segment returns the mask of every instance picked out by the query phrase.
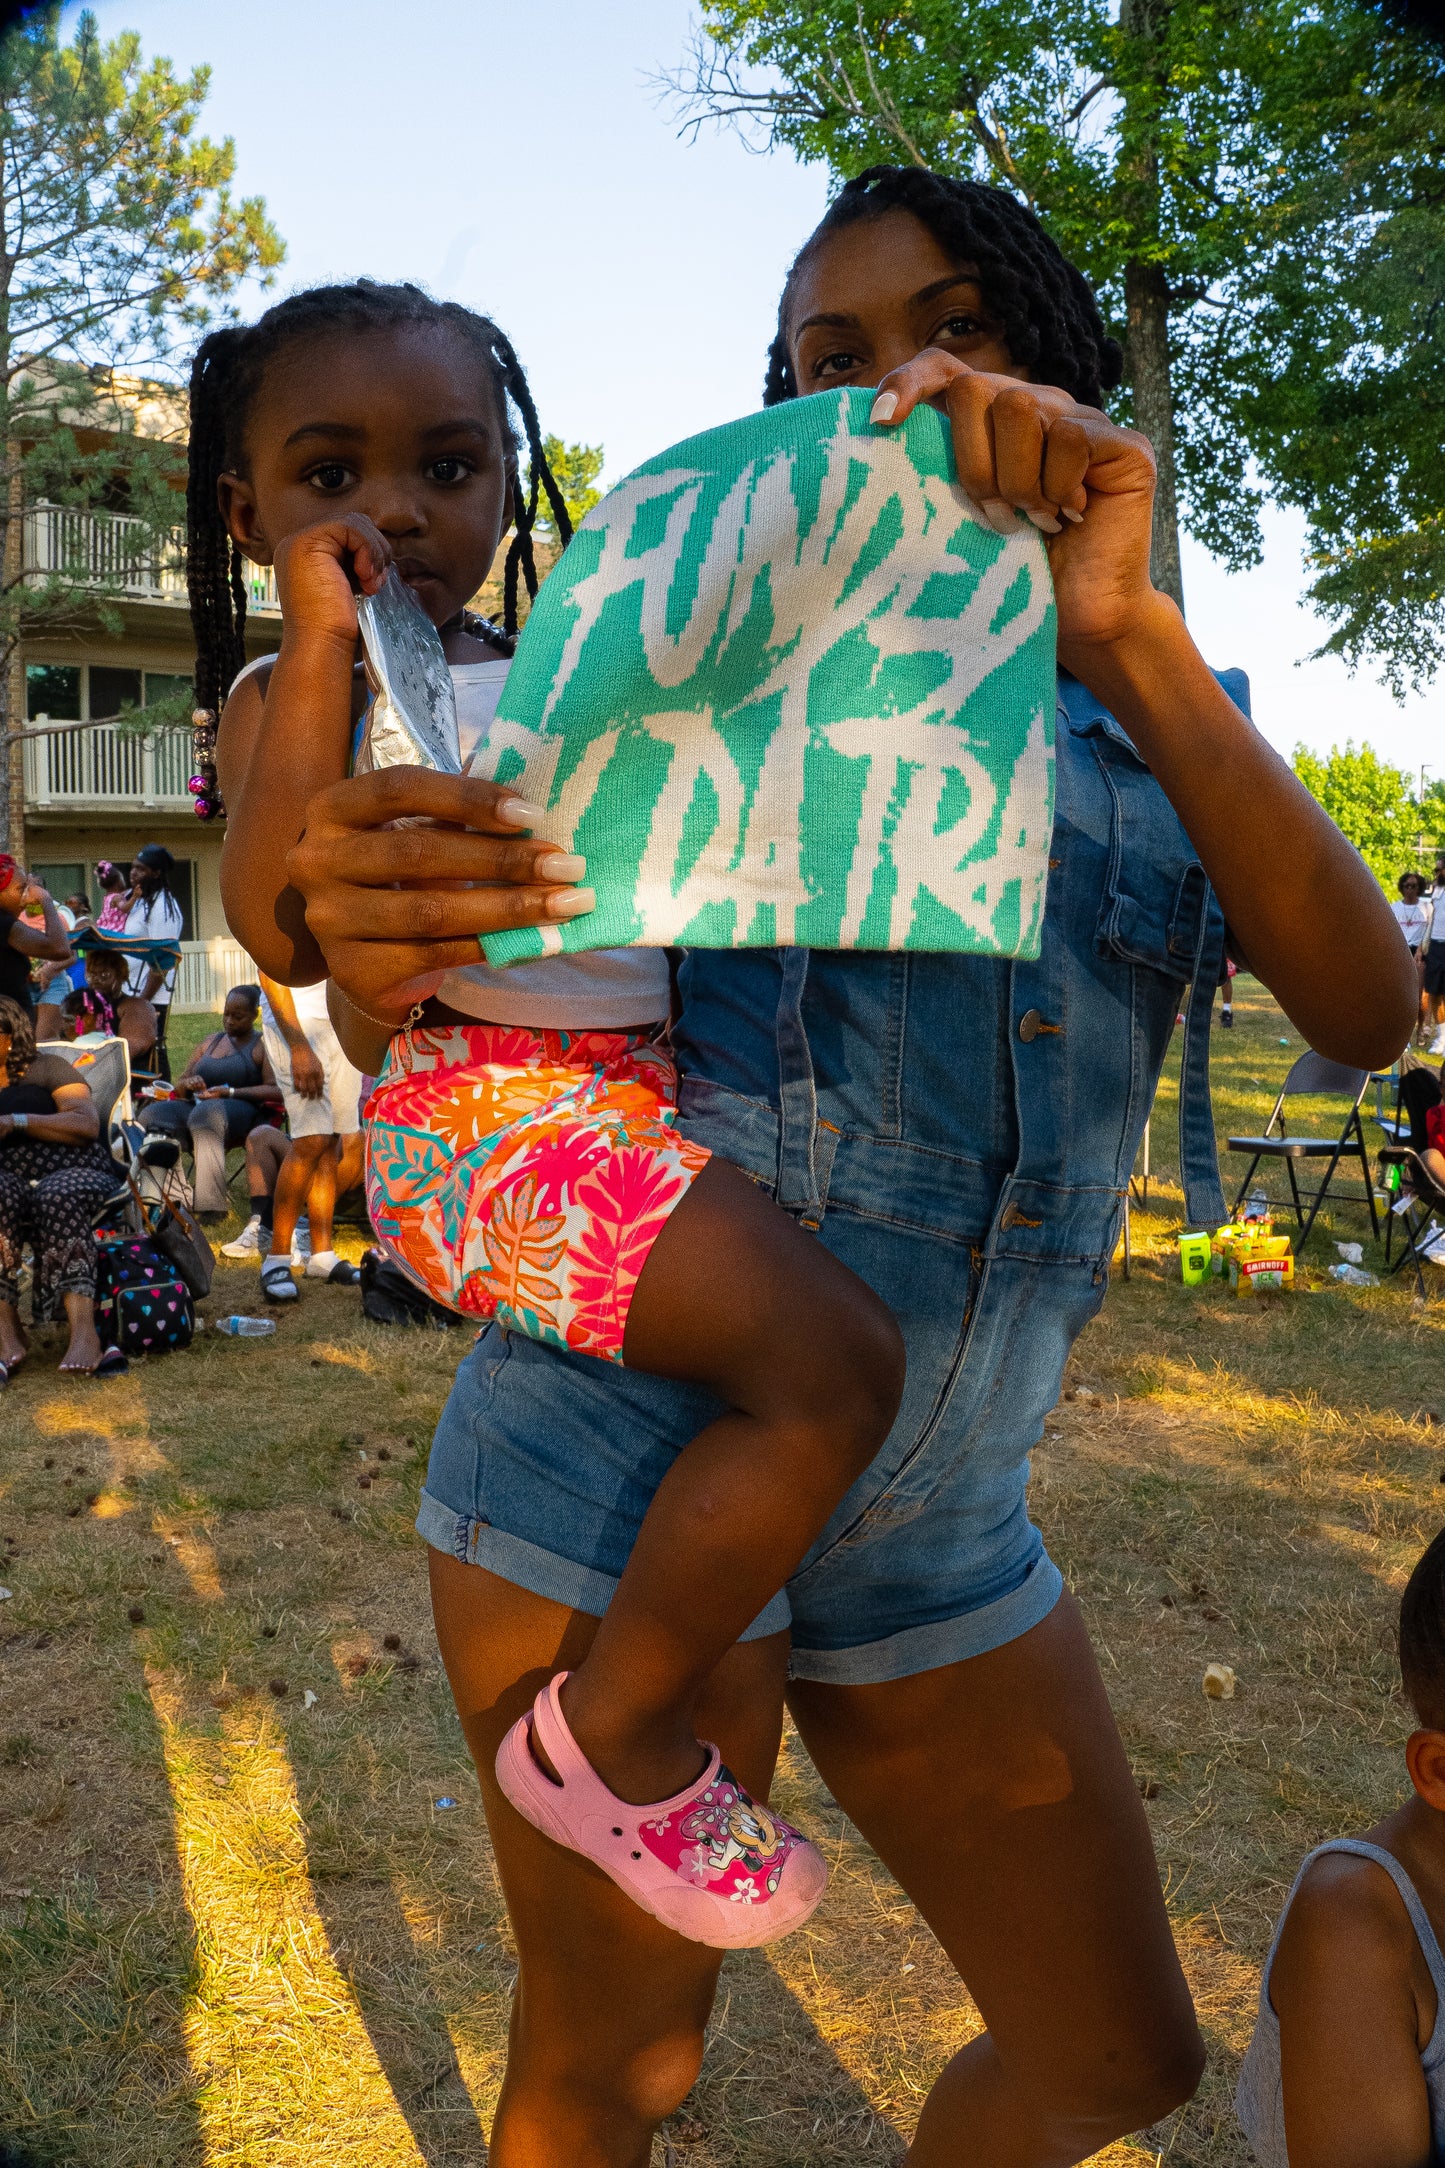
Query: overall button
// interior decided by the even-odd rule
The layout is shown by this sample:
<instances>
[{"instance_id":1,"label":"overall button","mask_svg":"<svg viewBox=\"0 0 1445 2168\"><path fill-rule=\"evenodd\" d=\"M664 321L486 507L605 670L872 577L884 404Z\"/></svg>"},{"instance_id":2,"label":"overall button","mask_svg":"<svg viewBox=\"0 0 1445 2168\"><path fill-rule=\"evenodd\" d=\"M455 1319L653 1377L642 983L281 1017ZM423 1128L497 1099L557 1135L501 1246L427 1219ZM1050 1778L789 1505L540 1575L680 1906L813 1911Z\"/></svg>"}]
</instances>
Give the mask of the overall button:
<instances>
[{"instance_id":1,"label":"overall button","mask_svg":"<svg viewBox=\"0 0 1445 2168\"><path fill-rule=\"evenodd\" d=\"M1017 1027L1019 1039L1025 1043L1031 1043L1039 1034L1043 1026L1043 1021L1039 1011L1031 1007L1020 1019Z\"/></svg>"}]
</instances>

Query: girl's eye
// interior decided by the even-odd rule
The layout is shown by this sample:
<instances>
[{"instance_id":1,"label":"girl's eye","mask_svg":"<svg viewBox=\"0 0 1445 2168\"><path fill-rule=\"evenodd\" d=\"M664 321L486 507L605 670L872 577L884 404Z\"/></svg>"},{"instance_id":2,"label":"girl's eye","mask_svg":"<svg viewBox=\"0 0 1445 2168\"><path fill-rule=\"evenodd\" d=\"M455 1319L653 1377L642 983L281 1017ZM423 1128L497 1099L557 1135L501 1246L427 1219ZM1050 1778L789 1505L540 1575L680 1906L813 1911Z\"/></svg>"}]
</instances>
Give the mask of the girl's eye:
<instances>
[{"instance_id":1,"label":"girl's eye","mask_svg":"<svg viewBox=\"0 0 1445 2168\"><path fill-rule=\"evenodd\" d=\"M811 373L816 378L839 375L859 367L859 357L843 349L822 357L813 364Z\"/></svg>"},{"instance_id":2,"label":"girl's eye","mask_svg":"<svg viewBox=\"0 0 1445 2168\"><path fill-rule=\"evenodd\" d=\"M351 470L339 462L325 462L312 470L307 479L310 485L321 493L332 494L341 491L351 478Z\"/></svg>"},{"instance_id":3,"label":"girl's eye","mask_svg":"<svg viewBox=\"0 0 1445 2168\"><path fill-rule=\"evenodd\" d=\"M431 462L426 470L429 479L441 485L455 484L465 479L475 471L473 463L459 455L444 455Z\"/></svg>"},{"instance_id":4,"label":"girl's eye","mask_svg":"<svg viewBox=\"0 0 1445 2168\"><path fill-rule=\"evenodd\" d=\"M975 316L965 313L957 313L947 317L939 326L935 338L965 339L975 337L985 329L984 324Z\"/></svg>"}]
</instances>

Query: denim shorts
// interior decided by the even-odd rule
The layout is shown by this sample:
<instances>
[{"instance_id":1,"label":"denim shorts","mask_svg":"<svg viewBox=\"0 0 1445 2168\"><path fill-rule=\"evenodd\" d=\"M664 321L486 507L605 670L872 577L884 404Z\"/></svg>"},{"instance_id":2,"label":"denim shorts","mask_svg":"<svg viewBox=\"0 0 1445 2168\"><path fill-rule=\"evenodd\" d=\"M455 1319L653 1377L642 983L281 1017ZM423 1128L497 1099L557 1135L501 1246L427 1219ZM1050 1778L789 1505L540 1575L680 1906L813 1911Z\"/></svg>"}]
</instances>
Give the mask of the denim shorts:
<instances>
[{"instance_id":1,"label":"denim shorts","mask_svg":"<svg viewBox=\"0 0 1445 2168\"><path fill-rule=\"evenodd\" d=\"M743 1638L790 1629L792 1675L832 1683L880 1683L981 1654L1025 1633L1052 1609L1064 1584L1026 1510L1029 1451L1054 1400L1069 1340L1100 1300L1097 1271L1077 1266L1057 1283L1053 1331L1030 1310L1033 1264L989 1253L986 1235L953 1232L971 1206L927 1167L911 1193L896 1161L836 1152L834 1198L820 1237L892 1306L905 1336L908 1362L903 1404L886 1446L843 1501L798 1571ZM434 1440L417 1526L432 1547L594 1617L605 1611L652 1495L677 1454L720 1407L705 1391L543 1344L490 1325L462 1364ZM703 1083L683 1084L683 1125L766 1184L777 1124L767 1105ZM978 1195L984 1230L992 1202Z\"/></svg>"}]
</instances>

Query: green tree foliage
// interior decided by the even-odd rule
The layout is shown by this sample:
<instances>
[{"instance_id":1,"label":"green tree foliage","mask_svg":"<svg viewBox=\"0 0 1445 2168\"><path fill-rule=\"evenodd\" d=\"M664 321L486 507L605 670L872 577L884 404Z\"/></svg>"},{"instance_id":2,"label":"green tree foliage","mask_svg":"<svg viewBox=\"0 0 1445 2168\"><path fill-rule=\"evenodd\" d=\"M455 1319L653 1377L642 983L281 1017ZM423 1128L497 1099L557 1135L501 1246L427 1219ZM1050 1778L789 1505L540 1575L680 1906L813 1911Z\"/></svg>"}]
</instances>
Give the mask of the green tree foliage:
<instances>
[{"instance_id":1,"label":"green tree foliage","mask_svg":"<svg viewBox=\"0 0 1445 2168\"><path fill-rule=\"evenodd\" d=\"M1296 775L1355 846L1390 896L1394 896L1399 875L1408 870L1427 870L1435 845L1445 841L1445 793L1433 789L1422 799L1415 795L1409 775L1383 762L1368 743L1357 749L1351 740L1342 748L1335 746L1324 760L1301 745L1296 748L1293 765Z\"/></svg>"},{"instance_id":2,"label":"green tree foliage","mask_svg":"<svg viewBox=\"0 0 1445 2168\"><path fill-rule=\"evenodd\" d=\"M21 839L18 646L28 632L117 619L106 603L138 570L173 556L184 419L125 372L155 369L214 315L244 277L271 274L285 252L259 198L234 199L235 145L196 133L210 71L179 79L166 59L145 60L134 32L104 42L89 11L78 16L70 42L62 40L59 5L38 10L0 37L0 712L10 758L0 762L0 835ZM88 518L47 517L41 565L25 563L24 522L37 501L81 514L126 512L136 524L103 532Z\"/></svg>"},{"instance_id":3,"label":"green tree foliage","mask_svg":"<svg viewBox=\"0 0 1445 2168\"><path fill-rule=\"evenodd\" d=\"M553 433L543 436L543 447L547 462L565 503L574 530L601 498L602 492L597 485L604 462L603 447L565 443ZM537 529L539 535L554 546L559 539L544 492L539 498Z\"/></svg>"},{"instance_id":4,"label":"green tree foliage","mask_svg":"<svg viewBox=\"0 0 1445 2168\"><path fill-rule=\"evenodd\" d=\"M1005 184L1035 208L1061 246L1091 277L1126 355L1129 412L1152 437L1161 461L1153 569L1158 584L1179 595L1177 521L1235 569L1258 561L1260 482L1310 510L1322 570L1321 602L1345 614L1341 651L1404 653L1407 611L1422 591L1419 545L1400 541L1415 506L1350 479L1363 421L1373 428L1376 465L1389 465L1407 410L1417 439L1439 429L1439 406L1411 343L1433 302L1437 337L1445 338L1433 234L1415 211L1438 196L1445 99L1436 58L1353 0L1081 0L707 0L692 58L669 82L691 120L725 119L846 176L874 161L904 162ZM1396 617L1371 617L1365 596L1388 543L1405 550ZM1318 430L1327 413L1339 442L1322 449Z\"/></svg>"}]
</instances>

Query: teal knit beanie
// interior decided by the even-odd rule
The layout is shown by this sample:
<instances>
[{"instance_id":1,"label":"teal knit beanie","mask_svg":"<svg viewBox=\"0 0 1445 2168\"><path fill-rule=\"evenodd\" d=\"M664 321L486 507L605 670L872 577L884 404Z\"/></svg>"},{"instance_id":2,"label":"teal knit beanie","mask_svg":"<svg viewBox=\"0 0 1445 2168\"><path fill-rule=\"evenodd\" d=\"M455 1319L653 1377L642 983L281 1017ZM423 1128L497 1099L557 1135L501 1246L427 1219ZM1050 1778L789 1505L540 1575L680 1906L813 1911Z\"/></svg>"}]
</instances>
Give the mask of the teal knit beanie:
<instances>
[{"instance_id":1,"label":"teal knit beanie","mask_svg":"<svg viewBox=\"0 0 1445 2168\"><path fill-rule=\"evenodd\" d=\"M690 439L642 465L591 512L542 588L522 636L485 749L475 765L552 813L544 833L561 848L585 854L596 910L563 926L509 930L482 939L492 965L599 947L678 945L940 950L1036 956L1053 815L1055 616L1045 546L1031 525L1006 538L985 526L957 485L947 423L926 404L895 429L870 425L871 390L842 390L785 403Z\"/></svg>"}]
</instances>

